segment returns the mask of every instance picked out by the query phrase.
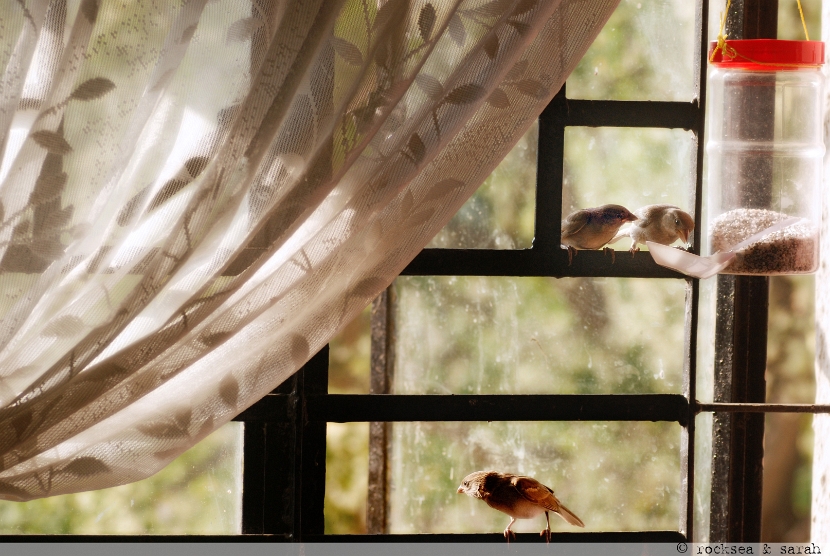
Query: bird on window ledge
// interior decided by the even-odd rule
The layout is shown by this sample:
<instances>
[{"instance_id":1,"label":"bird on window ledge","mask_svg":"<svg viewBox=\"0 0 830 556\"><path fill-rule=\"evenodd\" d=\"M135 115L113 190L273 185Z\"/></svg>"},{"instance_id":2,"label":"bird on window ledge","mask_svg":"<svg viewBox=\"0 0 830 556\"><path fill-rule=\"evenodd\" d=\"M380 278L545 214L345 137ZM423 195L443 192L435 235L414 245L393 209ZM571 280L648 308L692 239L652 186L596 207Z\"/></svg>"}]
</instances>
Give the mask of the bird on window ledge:
<instances>
[{"instance_id":1,"label":"bird on window ledge","mask_svg":"<svg viewBox=\"0 0 830 556\"><path fill-rule=\"evenodd\" d=\"M676 206L665 204L655 204L642 207L634 211L634 215L638 217L636 221L625 225L609 243L613 243L627 236L633 241L629 250L633 254L640 250L637 244L644 244L647 240L669 246L680 238L684 244L688 244L689 237L695 226L693 217Z\"/></svg>"},{"instance_id":2,"label":"bird on window ledge","mask_svg":"<svg viewBox=\"0 0 830 556\"><path fill-rule=\"evenodd\" d=\"M517 519L528 519L544 513L546 518L546 528L539 533L550 543L551 534L549 512L554 512L572 525L584 527L582 520L560 503L550 488L530 477L492 471L477 471L466 476L456 491L486 502L489 506L510 516L511 520L503 533L508 542L516 536L511 527Z\"/></svg>"},{"instance_id":3,"label":"bird on window ledge","mask_svg":"<svg viewBox=\"0 0 830 556\"><path fill-rule=\"evenodd\" d=\"M590 250L599 249L612 240L624 223L637 221L637 217L623 206L614 204L607 204L597 207L577 210L566 217L561 223L561 242L568 250L568 261L570 265L577 250ZM612 250L612 263L614 256Z\"/></svg>"}]
</instances>

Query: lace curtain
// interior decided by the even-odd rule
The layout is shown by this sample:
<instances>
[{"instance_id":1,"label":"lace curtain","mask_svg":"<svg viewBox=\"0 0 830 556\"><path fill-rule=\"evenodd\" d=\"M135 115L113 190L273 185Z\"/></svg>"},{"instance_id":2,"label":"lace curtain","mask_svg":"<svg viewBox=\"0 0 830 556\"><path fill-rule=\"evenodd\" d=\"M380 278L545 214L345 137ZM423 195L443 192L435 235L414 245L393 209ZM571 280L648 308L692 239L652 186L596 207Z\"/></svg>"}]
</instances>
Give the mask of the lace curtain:
<instances>
[{"instance_id":1,"label":"lace curtain","mask_svg":"<svg viewBox=\"0 0 830 556\"><path fill-rule=\"evenodd\" d=\"M150 475L284 381L378 294L453 215L542 111L605 22L619 0L185 0L153 3L94 0L17 1L0 10L0 289L0 498L22 500L124 484Z\"/></svg>"}]
</instances>

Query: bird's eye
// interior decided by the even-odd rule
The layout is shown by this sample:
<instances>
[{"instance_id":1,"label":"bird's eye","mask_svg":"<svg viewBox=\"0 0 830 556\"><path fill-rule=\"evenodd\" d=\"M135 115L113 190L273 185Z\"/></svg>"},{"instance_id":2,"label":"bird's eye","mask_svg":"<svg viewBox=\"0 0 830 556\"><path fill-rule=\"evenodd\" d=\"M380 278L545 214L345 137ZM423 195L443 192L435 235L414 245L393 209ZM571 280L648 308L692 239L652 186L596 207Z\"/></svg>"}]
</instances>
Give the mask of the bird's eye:
<instances>
[{"instance_id":1,"label":"bird's eye","mask_svg":"<svg viewBox=\"0 0 830 556\"><path fill-rule=\"evenodd\" d=\"M675 223L676 225L680 225L680 223L678 219L675 219Z\"/></svg>"}]
</instances>

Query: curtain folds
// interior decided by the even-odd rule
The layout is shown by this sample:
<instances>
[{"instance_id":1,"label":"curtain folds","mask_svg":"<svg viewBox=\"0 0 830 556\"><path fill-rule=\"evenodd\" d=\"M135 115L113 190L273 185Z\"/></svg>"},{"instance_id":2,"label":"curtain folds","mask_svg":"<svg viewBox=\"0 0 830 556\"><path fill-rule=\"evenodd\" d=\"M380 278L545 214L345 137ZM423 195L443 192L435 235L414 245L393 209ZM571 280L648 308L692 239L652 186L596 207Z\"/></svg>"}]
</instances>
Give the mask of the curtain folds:
<instances>
[{"instance_id":1,"label":"curtain folds","mask_svg":"<svg viewBox=\"0 0 830 556\"><path fill-rule=\"evenodd\" d=\"M147 477L267 393L292 374L379 293L452 216L522 135L562 85L619 0L220 0L123 4L102 0L9 2L0 13L0 326L0 499L24 500L117 485Z\"/></svg>"}]
</instances>

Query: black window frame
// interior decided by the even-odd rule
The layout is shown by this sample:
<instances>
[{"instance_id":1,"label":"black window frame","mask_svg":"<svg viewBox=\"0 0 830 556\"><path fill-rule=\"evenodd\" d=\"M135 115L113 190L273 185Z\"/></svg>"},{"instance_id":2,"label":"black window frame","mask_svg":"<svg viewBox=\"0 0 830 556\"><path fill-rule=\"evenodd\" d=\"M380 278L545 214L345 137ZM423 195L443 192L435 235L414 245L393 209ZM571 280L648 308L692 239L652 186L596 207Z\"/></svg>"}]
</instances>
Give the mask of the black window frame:
<instances>
[{"instance_id":1,"label":"black window frame","mask_svg":"<svg viewBox=\"0 0 830 556\"><path fill-rule=\"evenodd\" d=\"M684 428L681 446L681 521L676 531L592 532L554 532L554 542L687 542L693 535L694 433L697 333L699 282L656 264L647 252L613 258L602 251L583 251L571 261L560 244L565 132L566 126L683 129L694 133L694 246L700 246L700 227L705 106L708 6L706 0L697 1L695 65L698 98L689 102L588 100L568 99L564 85L539 117L539 132L534 240L530 249L501 250L479 249L423 249L400 275L603 277L678 279L686 281L686 333L682 394L595 395L389 395L391 358L393 293L389 289L374 302L371 323L372 334L371 393L363 395L328 394L328 349L322 350L290 380L237 418L245 423L245 465L243 485L243 534L270 535L295 542L505 542L500 532L480 534L324 535L325 459L325 426L327 422L369 422L372 444L387 442L390 422L417 421L674 421ZM382 451L370 446L369 529L386 530L385 515L377 506L385 503L386 462ZM538 535L519 533L519 540L538 540Z\"/></svg>"}]
</instances>

